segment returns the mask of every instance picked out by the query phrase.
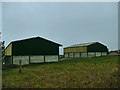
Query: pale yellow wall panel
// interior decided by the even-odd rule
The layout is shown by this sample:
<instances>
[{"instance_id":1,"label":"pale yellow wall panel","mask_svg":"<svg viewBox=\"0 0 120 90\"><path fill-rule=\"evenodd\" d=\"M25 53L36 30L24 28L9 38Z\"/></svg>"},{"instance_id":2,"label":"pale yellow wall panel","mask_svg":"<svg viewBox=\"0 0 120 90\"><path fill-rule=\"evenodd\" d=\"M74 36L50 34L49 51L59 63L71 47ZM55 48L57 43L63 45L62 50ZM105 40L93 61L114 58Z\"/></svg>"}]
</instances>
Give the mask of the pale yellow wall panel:
<instances>
[{"instance_id":1,"label":"pale yellow wall panel","mask_svg":"<svg viewBox=\"0 0 120 90\"><path fill-rule=\"evenodd\" d=\"M75 47L71 48L64 48L64 53L69 52L87 52L87 47Z\"/></svg>"},{"instance_id":2,"label":"pale yellow wall panel","mask_svg":"<svg viewBox=\"0 0 120 90\"><path fill-rule=\"evenodd\" d=\"M12 54L12 44L10 44L5 50L5 55L7 56L11 56Z\"/></svg>"}]
</instances>

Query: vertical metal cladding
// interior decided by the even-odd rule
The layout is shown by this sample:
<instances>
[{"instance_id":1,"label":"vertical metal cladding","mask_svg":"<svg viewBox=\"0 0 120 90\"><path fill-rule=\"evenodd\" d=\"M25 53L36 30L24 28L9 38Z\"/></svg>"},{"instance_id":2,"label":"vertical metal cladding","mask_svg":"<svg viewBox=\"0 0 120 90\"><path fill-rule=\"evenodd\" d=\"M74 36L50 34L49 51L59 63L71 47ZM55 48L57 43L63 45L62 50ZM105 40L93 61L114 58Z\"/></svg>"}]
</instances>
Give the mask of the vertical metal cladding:
<instances>
[{"instance_id":1,"label":"vertical metal cladding","mask_svg":"<svg viewBox=\"0 0 120 90\"><path fill-rule=\"evenodd\" d=\"M66 53L67 52L87 52L87 47L71 47L69 48L64 48L64 52Z\"/></svg>"},{"instance_id":2,"label":"vertical metal cladding","mask_svg":"<svg viewBox=\"0 0 120 90\"><path fill-rule=\"evenodd\" d=\"M49 41L39 38L32 38L34 39L25 40L14 42L13 43L13 54L12 52L13 56L26 55L59 55L59 46L61 45L53 43Z\"/></svg>"},{"instance_id":3,"label":"vertical metal cladding","mask_svg":"<svg viewBox=\"0 0 120 90\"><path fill-rule=\"evenodd\" d=\"M11 56L12 54L12 43L11 43L6 47L5 52L6 57L7 56Z\"/></svg>"},{"instance_id":4,"label":"vertical metal cladding","mask_svg":"<svg viewBox=\"0 0 120 90\"><path fill-rule=\"evenodd\" d=\"M108 50L107 46L106 46L102 44L97 42L98 43L92 44L87 46L87 52L108 52Z\"/></svg>"}]
</instances>

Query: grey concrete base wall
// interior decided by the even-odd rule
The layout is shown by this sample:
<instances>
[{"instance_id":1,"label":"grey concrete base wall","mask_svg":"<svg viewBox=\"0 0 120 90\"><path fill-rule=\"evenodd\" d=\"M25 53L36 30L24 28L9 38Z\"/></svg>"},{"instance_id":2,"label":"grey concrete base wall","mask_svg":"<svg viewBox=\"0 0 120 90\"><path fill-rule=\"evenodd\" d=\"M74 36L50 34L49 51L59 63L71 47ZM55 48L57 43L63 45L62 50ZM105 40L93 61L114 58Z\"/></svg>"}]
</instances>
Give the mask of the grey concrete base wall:
<instances>
[{"instance_id":1,"label":"grey concrete base wall","mask_svg":"<svg viewBox=\"0 0 120 90\"><path fill-rule=\"evenodd\" d=\"M13 56L13 64L18 65L19 65L19 61L21 60L21 64L24 65L30 64L29 63L29 56Z\"/></svg>"},{"instance_id":2,"label":"grey concrete base wall","mask_svg":"<svg viewBox=\"0 0 120 90\"><path fill-rule=\"evenodd\" d=\"M81 56L82 58L87 57L87 53L85 52L80 54L82 55Z\"/></svg>"},{"instance_id":3,"label":"grey concrete base wall","mask_svg":"<svg viewBox=\"0 0 120 90\"><path fill-rule=\"evenodd\" d=\"M44 56L13 56L13 64L18 65L19 65L19 62L21 59L22 65L26 65L30 63L43 63L45 58L45 62L58 62L58 55L48 55Z\"/></svg>"},{"instance_id":4,"label":"grey concrete base wall","mask_svg":"<svg viewBox=\"0 0 120 90\"><path fill-rule=\"evenodd\" d=\"M43 63L44 61L44 56L30 56L30 63Z\"/></svg>"},{"instance_id":5,"label":"grey concrete base wall","mask_svg":"<svg viewBox=\"0 0 120 90\"><path fill-rule=\"evenodd\" d=\"M107 54L107 52L83 52L79 53L81 52L78 52L74 53L68 53L70 54L66 53L63 55L67 58L76 57L86 58L87 57L95 57L96 56L97 57L102 56L106 56Z\"/></svg>"},{"instance_id":6,"label":"grey concrete base wall","mask_svg":"<svg viewBox=\"0 0 120 90\"><path fill-rule=\"evenodd\" d=\"M106 56L107 54L107 52L102 52L102 56Z\"/></svg>"},{"instance_id":7,"label":"grey concrete base wall","mask_svg":"<svg viewBox=\"0 0 120 90\"><path fill-rule=\"evenodd\" d=\"M77 53L78 52L74 53L75 55L75 57L80 57L80 53L79 52Z\"/></svg>"},{"instance_id":8,"label":"grey concrete base wall","mask_svg":"<svg viewBox=\"0 0 120 90\"><path fill-rule=\"evenodd\" d=\"M88 52L88 57L95 57L95 53L93 52Z\"/></svg>"},{"instance_id":9,"label":"grey concrete base wall","mask_svg":"<svg viewBox=\"0 0 120 90\"><path fill-rule=\"evenodd\" d=\"M68 57L68 53L65 53L64 56L66 59Z\"/></svg>"},{"instance_id":10,"label":"grey concrete base wall","mask_svg":"<svg viewBox=\"0 0 120 90\"><path fill-rule=\"evenodd\" d=\"M69 57L73 57L73 53L69 53Z\"/></svg>"},{"instance_id":11,"label":"grey concrete base wall","mask_svg":"<svg viewBox=\"0 0 120 90\"><path fill-rule=\"evenodd\" d=\"M96 57L97 57L101 56L101 52L96 52Z\"/></svg>"},{"instance_id":12,"label":"grey concrete base wall","mask_svg":"<svg viewBox=\"0 0 120 90\"><path fill-rule=\"evenodd\" d=\"M58 55L48 55L46 56L45 57L45 62L58 62Z\"/></svg>"}]
</instances>

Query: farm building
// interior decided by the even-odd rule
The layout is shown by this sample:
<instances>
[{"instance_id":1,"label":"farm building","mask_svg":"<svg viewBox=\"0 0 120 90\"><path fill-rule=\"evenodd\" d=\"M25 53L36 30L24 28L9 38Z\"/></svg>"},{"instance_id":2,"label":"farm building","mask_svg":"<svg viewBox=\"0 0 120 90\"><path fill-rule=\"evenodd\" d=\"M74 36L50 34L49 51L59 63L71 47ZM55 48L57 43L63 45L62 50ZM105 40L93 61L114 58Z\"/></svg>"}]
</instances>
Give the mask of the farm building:
<instances>
[{"instance_id":1,"label":"farm building","mask_svg":"<svg viewBox=\"0 0 120 90\"><path fill-rule=\"evenodd\" d=\"M116 51L111 51L110 50L109 55L119 55L120 54L119 50L114 50Z\"/></svg>"},{"instance_id":2,"label":"farm building","mask_svg":"<svg viewBox=\"0 0 120 90\"><path fill-rule=\"evenodd\" d=\"M68 47L64 48L64 57L68 58L68 57L72 58L73 57L90 57L101 56L109 54L108 53L108 48L104 45L98 42L92 42L90 43L86 43L73 45Z\"/></svg>"},{"instance_id":3,"label":"farm building","mask_svg":"<svg viewBox=\"0 0 120 90\"><path fill-rule=\"evenodd\" d=\"M59 46L63 46L59 44L45 39L40 37L33 37L35 38L31 38L15 41L11 42L5 49L5 59L8 63L13 64L19 64L19 60L23 61L22 62L22 65L24 65L32 63L37 63L52 62L57 62L59 59Z\"/></svg>"}]
</instances>

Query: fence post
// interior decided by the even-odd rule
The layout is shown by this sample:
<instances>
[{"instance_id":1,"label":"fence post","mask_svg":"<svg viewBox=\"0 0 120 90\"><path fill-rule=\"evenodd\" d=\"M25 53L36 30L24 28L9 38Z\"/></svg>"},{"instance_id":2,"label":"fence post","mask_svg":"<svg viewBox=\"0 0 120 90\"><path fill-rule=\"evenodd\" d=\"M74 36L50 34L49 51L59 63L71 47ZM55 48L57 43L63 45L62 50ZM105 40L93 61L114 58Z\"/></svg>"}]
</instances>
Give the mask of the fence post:
<instances>
[{"instance_id":1,"label":"fence post","mask_svg":"<svg viewBox=\"0 0 120 90\"><path fill-rule=\"evenodd\" d=\"M22 69L21 64L21 59L19 62L19 73L21 73L21 67Z\"/></svg>"},{"instance_id":2,"label":"fence post","mask_svg":"<svg viewBox=\"0 0 120 90\"><path fill-rule=\"evenodd\" d=\"M94 57L96 57L96 52L94 52Z\"/></svg>"}]
</instances>

